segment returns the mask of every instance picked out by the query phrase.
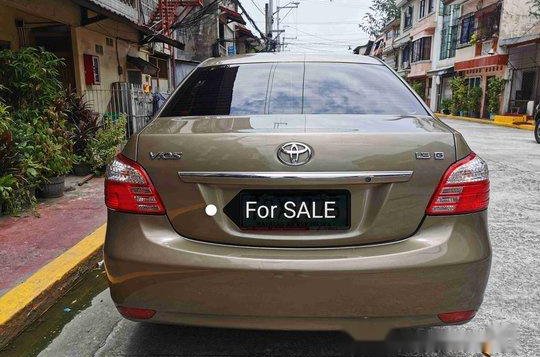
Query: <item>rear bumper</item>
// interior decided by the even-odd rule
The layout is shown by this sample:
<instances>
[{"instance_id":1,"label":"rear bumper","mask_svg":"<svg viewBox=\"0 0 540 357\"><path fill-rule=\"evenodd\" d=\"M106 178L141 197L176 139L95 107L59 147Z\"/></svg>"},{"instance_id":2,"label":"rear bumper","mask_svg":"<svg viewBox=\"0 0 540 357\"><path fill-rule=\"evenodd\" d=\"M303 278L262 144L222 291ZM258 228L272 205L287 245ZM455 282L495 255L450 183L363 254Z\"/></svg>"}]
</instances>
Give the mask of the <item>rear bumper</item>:
<instances>
[{"instance_id":1,"label":"rear bumper","mask_svg":"<svg viewBox=\"0 0 540 357\"><path fill-rule=\"evenodd\" d=\"M393 328L438 325L442 324L437 317L439 313L463 310L477 310L481 304L490 269L491 252L487 229L485 212L451 217L426 217L420 229L414 236L399 242L372 246L323 249L279 249L227 246L189 240L178 235L164 216L143 216L110 212L104 255L113 299L117 305L152 309L158 311L151 321L156 322L239 328L321 330L342 330L360 339L383 339Z\"/></svg>"}]
</instances>

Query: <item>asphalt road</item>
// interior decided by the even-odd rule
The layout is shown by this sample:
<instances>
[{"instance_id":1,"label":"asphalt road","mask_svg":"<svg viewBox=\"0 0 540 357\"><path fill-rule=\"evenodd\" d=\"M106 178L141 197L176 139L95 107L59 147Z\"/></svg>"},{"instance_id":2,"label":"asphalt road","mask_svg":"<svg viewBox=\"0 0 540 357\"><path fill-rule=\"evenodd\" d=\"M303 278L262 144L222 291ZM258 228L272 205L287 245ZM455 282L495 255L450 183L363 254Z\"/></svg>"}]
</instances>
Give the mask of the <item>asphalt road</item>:
<instances>
[{"instance_id":1,"label":"asphalt road","mask_svg":"<svg viewBox=\"0 0 540 357\"><path fill-rule=\"evenodd\" d=\"M540 303L539 279L540 225L540 146L534 141L532 132L458 121L448 120L447 123L462 132L472 149L489 163L491 174L492 190L489 214L490 230L494 254L491 274L483 306L474 320L463 327L455 327L451 329L484 330L486 326L515 326L517 330L516 350L508 355L515 356L538 356L540 333L539 319ZM107 290L94 298L90 307L86 308L67 324L49 346L42 351L40 356L140 356L144 355L215 356L336 356L349 355L350 338L342 333L247 331L148 325L135 323L121 319L113 307Z\"/></svg>"}]
</instances>

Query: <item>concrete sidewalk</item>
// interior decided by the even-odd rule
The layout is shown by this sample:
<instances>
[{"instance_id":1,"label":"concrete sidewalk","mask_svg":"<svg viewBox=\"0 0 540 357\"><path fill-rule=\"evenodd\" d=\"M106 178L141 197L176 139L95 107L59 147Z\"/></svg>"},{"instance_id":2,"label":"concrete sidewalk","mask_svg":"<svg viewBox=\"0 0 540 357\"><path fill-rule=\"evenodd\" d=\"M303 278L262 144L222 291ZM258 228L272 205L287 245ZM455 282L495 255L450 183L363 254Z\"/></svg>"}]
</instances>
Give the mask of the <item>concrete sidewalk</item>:
<instances>
[{"instance_id":1,"label":"concrete sidewalk","mask_svg":"<svg viewBox=\"0 0 540 357\"><path fill-rule=\"evenodd\" d=\"M90 268L99 257L105 230L106 212L103 195L103 179L95 178L79 188L76 183L79 178L72 177L67 179L66 186L75 188L67 192L64 197L44 201L37 206L38 218L30 213L22 217L0 217L0 347L17 334L56 301L83 272Z\"/></svg>"},{"instance_id":2,"label":"concrete sidewalk","mask_svg":"<svg viewBox=\"0 0 540 357\"><path fill-rule=\"evenodd\" d=\"M498 126L519 129L523 130L534 131L535 127L534 122L507 123L499 122L493 120L460 116L453 115L440 113L435 113L438 118L443 119L448 119L459 120L477 123L482 124Z\"/></svg>"}]
</instances>

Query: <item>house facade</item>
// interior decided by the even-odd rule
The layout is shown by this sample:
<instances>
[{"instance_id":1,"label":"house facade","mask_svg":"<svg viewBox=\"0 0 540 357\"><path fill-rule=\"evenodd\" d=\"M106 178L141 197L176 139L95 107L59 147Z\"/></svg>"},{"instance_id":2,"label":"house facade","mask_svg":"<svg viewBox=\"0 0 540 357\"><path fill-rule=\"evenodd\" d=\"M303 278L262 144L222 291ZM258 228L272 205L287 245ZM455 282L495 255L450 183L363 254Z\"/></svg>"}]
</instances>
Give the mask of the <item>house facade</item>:
<instances>
[{"instance_id":1,"label":"house facade","mask_svg":"<svg viewBox=\"0 0 540 357\"><path fill-rule=\"evenodd\" d=\"M244 52L250 48L245 44L255 41L251 32L244 27L245 21L237 11L236 1L218 2L198 0L36 0L30 1L0 0L2 11L0 18L0 48L16 50L26 46L41 47L64 59L61 76L64 86L83 94L95 111L102 115L116 116L121 113L127 115L131 131L135 132L146 124L156 110L156 99L162 102L199 62L211 56L225 56ZM185 36L187 29L197 29L191 37Z\"/></svg>"},{"instance_id":2,"label":"house facade","mask_svg":"<svg viewBox=\"0 0 540 357\"><path fill-rule=\"evenodd\" d=\"M540 102L540 19L530 15L530 0L514 0L504 2L498 44L500 50L508 55L506 88L503 98L503 110L509 113L531 115L532 111L531 101L536 105Z\"/></svg>"},{"instance_id":3,"label":"house facade","mask_svg":"<svg viewBox=\"0 0 540 357\"><path fill-rule=\"evenodd\" d=\"M530 14L531 3L526 0L402 0L397 3L401 15L386 25L381 34L375 41L370 54L381 58L399 74L420 89L420 93L432 110L440 111L443 100L453 97L450 82L456 76L464 77L467 87L480 87L482 94L476 115L486 118L493 114L532 115L532 107L540 102L540 20ZM505 80L505 90L500 96L500 113L489 113L487 106L488 83L491 77L497 77Z\"/></svg>"}]
</instances>

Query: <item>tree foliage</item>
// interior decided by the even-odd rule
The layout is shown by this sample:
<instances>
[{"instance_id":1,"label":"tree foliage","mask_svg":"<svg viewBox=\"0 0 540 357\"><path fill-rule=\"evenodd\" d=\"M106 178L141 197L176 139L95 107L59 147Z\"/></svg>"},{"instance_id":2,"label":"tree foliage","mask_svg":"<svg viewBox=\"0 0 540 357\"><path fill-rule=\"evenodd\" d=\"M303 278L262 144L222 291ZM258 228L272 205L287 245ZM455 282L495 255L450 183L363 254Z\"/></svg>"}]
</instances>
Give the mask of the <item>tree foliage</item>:
<instances>
[{"instance_id":1,"label":"tree foliage","mask_svg":"<svg viewBox=\"0 0 540 357\"><path fill-rule=\"evenodd\" d=\"M529 1L530 7L530 14L535 17L540 19L540 0L531 0Z\"/></svg>"},{"instance_id":2,"label":"tree foliage","mask_svg":"<svg viewBox=\"0 0 540 357\"><path fill-rule=\"evenodd\" d=\"M400 17L400 9L396 5L396 0L373 0L372 4L369 8L370 11L365 15L360 26L361 29L372 37L376 37L380 35L385 25L396 18ZM540 0L533 0L536 1L540 1Z\"/></svg>"}]
</instances>

